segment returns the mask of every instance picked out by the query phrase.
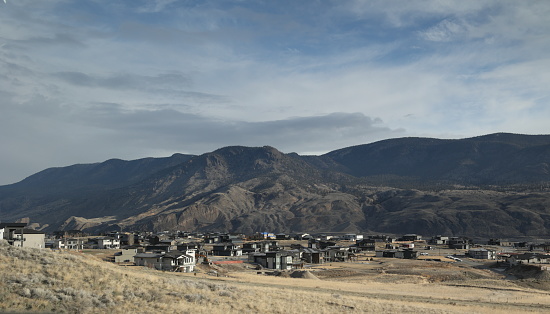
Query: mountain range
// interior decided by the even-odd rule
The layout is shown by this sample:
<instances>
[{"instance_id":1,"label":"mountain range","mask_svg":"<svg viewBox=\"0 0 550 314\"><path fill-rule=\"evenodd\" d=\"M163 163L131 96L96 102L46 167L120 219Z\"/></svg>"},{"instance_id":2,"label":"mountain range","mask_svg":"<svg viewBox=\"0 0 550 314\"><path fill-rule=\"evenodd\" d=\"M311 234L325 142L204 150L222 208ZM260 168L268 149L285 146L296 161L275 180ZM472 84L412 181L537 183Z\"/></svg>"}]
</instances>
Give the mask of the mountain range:
<instances>
[{"instance_id":1,"label":"mountain range","mask_svg":"<svg viewBox=\"0 0 550 314\"><path fill-rule=\"evenodd\" d=\"M399 138L339 149L320 156L304 156L294 153L285 154L272 147L227 147L200 155L175 154L165 158L150 158L128 161L114 159L99 163L46 169L15 184L0 186L0 221L29 221L33 227L47 231L76 229L92 232L115 230L173 230L238 232L250 234L256 232L313 232L406 233L458 235L481 237L530 237L547 236L550 225L550 136L499 133L465 139Z\"/></svg>"}]
</instances>

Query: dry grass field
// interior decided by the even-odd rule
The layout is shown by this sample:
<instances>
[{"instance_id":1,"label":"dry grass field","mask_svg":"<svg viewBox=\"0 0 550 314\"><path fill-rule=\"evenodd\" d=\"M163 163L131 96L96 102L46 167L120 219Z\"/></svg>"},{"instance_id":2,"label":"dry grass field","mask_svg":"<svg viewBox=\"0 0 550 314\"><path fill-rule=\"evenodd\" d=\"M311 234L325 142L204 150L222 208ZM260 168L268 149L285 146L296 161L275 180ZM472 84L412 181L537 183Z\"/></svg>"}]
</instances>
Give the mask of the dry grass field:
<instances>
[{"instance_id":1,"label":"dry grass field","mask_svg":"<svg viewBox=\"0 0 550 314\"><path fill-rule=\"evenodd\" d=\"M103 261L100 256L81 253L58 252L43 250L14 248L2 242L0 246L0 312L129 313L171 312L176 313L425 313L531 313L550 312L550 292L518 285L489 270L466 269L445 263L418 261L381 260L326 264L295 273L283 273L278 276L261 274L246 265L200 266L197 275L157 271L141 267L123 267Z\"/></svg>"}]
</instances>

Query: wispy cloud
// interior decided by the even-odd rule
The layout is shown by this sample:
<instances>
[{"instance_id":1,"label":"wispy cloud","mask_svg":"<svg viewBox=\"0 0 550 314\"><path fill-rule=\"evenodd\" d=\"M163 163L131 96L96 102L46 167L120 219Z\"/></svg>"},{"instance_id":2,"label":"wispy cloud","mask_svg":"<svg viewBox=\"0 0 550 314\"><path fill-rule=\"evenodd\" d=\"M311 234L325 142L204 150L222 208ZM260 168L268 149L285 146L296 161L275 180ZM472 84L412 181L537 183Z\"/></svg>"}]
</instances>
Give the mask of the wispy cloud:
<instances>
[{"instance_id":1,"label":"wispy cloud","mask_svg":"<svg viewBox=\"0 0 550 314\"><path fill-rule=\"evenodd\" d=\"M10 150L0 157L1 184L14 181L48 166L104 160L111 157L132 158L176 152L200 153L227 145L272 145L285 151L320 152L389 137L413 135L462 137L501 131L524 133L548 133L548 74L550 42L549 3L542 1L337 1L307 2L290 1L128 1L110 2L87 0L31 1L11 1L0 9L0 132L12 136L0 138L0 145Z\"/></svg>"}]
</instances>

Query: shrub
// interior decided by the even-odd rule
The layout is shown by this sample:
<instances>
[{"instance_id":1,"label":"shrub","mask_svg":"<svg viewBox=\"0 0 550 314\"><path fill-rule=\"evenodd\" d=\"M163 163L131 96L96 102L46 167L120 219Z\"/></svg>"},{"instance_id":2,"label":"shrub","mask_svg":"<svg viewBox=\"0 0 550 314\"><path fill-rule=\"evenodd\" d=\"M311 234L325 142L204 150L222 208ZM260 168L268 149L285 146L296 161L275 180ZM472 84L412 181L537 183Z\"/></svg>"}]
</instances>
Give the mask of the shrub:
<instances>
[{"instance_id":1,"label":"shrub","mask_svg":"<svg viewBox=\"0 0 550 314\"><path fill-rule=\"evenodd\" d=\"M203 301L207 301L208 299L208 298L201 294L185 294L184 297L186 300L186 301L194 303L200 303Z\"/></svg>"}]
</instances>

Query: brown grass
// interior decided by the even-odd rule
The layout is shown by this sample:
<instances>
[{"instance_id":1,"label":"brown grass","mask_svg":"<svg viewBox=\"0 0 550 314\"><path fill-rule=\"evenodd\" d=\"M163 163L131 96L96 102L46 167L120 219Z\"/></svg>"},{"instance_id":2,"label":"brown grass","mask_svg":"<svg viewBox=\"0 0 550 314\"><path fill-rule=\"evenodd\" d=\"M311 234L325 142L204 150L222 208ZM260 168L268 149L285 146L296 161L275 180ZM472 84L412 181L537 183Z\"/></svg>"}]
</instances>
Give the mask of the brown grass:
<instances>
[{"instance_id":1,"label":"brown grass","mask_svg":"<svg viewBox=\"0 0 550 314\"><path fill-rule=\"evenodd\" d=\"M547 292L510 285L500 285L501 280L485 279L478 281L461 282L464 286L433 283L384 283L373 281L366 276L356 281L300 279L258 275L251 270L227 272L219 278L203 272L196 275L156 271L140 267L122 267L102 261L93 256L12 247L0 242L0 273L3 279L0 284L0 312L48 312L91 313L139 313L162 312L189 313L298 313L453 313L538 312L550 310L550 298ZM402 275L388 274L397 278Z\"/></svg>"}]
</instances>

